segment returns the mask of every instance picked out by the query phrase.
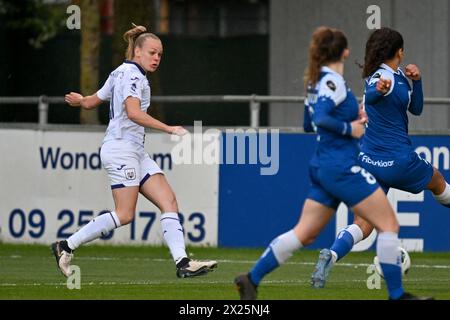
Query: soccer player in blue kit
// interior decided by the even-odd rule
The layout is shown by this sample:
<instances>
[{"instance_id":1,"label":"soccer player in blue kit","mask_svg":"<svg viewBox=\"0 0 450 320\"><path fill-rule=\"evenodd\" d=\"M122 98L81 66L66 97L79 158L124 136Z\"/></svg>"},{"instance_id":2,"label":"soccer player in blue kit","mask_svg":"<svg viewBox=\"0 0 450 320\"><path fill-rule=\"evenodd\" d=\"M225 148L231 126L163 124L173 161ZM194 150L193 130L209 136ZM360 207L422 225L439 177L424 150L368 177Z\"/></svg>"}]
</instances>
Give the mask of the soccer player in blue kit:
<instances>
[{"instance_id":1,"label":"soccer player in blue kit","mask_svg":"<svg viewBox=\"0 0 450 320\"><path fill-rule=\"evenodd\" d=\"M408 134L408 120L407 111L417 116L422 113L423 105L423 97L421 75L419 68L412 64L407 65L404 73L399 67L404 56L403 39L400 33L389 28L382 28L371 33L366 45L365 62L363 72L363 76L366 80L364 101L367 114L370 119L364 136L361 140L361 152L359 156L360 165L372 174L386 193L391 187L416 194L425 190L430 190L437 201L446 207L450 207L450 186L439 171L415 152ZM311 279L313 287L321 288L325 286L326 279L334 263L348 254L354 245L368 236L373 231L373 226L362 218L355 215L354 223L341 231L330 249L322 249L319 255L319 259ZM408 80L412 79L412 88Z\"/></svg>"},{"instance_id":2,"label":"soccer player in blue kit","mask_svg":"<svg viewBox=\"0 0 450 320\"><path fill-rule=\"evenodd\" d=\"M343 78L345 60L349 55L346 36L341 31L320 26L313 34L309 50L309 63L305 78L305 84L307 88L307 98L305 102L306 120L318 134L318 145L310 164L309 173L311 181L311 188L305 201L299 221L294 228L274 239L249 272L236 277L235 283L242 300L252 300L257 298L257 289L263 277L285 262L297 250L312 243L335 212L340 202L344 202L359 215L374 225L379 232L377 250L391 299L398 299L412 296L403 291L400 267L400 256L398 234L399 226L394 212L381 188L372 176L358 165L357 158L360 151L358 140L364 133L367 118L361 113L356 99Z\"/></svg>"}]
</instances>

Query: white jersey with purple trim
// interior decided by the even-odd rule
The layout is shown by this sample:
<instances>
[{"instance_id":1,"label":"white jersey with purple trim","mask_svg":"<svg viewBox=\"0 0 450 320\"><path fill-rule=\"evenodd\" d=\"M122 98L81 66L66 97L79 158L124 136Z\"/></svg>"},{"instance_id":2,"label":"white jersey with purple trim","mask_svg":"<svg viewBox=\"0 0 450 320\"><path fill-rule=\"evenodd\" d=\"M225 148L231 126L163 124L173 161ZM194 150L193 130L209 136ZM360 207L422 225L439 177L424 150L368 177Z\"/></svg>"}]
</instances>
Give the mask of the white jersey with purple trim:
<instances>
[{"instance_id":1,"label":"white jersey with purple trim","mask_svg":"<svg viewBox=\"0 0 450 320\"><path fill-rule=\"evenodd\" d=\"M102 88L96 93L99 99L106 101L110 100L109 124L103 142L118 139L125 139L143 145L145 137L145 128L137 124L129 119L125 110L125 100L129 97L134 97L140 100L141 104L141 110L146 112L150 104L151 93L149 84L145 74L145 70L133 61L125 60L123 64L121 65L111 73Z\"/></svg>"}]
</instances>

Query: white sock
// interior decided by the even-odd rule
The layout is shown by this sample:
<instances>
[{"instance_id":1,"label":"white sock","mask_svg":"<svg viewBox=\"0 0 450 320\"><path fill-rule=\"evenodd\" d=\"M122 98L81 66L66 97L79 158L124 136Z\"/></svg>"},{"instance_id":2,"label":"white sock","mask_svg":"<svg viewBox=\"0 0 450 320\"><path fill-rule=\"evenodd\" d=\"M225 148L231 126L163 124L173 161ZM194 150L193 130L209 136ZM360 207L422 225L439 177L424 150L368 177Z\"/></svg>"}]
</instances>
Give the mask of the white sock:
<instances>
[{"instance_id":1,"label":"white sock","mask_svg":"<svg viewBox=\"0 0 450 320\"><path fill-rule=\"evenodd\" d=\"M398 238L398 234L393 232L383 232L378 234L377 243L377 254L380 263L388 264L397 265L401 267L401 253L399 248L400 242Z\"/></svg>"},{"instance_id":2,"label":"white sock","mask_svg":"<svg viewBox=\"0 0 450 320\"><path fill-rule=\"evenodd\" d=\"M91 220L88 224L84 226L67 239L67 242L70 249L74 250L83 244L91 241L109 233L112 230L117 228L121 226L120 221L116 213L113 211L101 215Z\"/></svg>"},{"instance_id":3,"label":"white sock","mask_svg":"<svg viewBox=\"0 0 450 320\"><path fill-rule=\"evenodd\" d=\"M303 246L295 234L294 230L290 230L274 239L270 245L274 255L277 260L279 264L281 264L288 260L292 256L295 251L299 249Z\"/></svg>"},{"instance_id":4,"label":"white sock","mask_svg":"<svg viewBox=\"0 0 450 320\"><path fill-rule=\"evenodd\" d=\"M183 230L179 220L178 214L174 212L167 212L162 214L160 220L164 239L170 250L172 256L176 264L183 258L187 256L185 249L185 244Z\"/></svg>"},{"instance_id":5,"label":"white sock","mask_svg":"<svg viewBox=\"0 0 450 320\"><path fill-rule=\"evenodd\" d=\"M332 257L332 264L335 264L337 260L338 257L336 252L332 250L330 250Z\"/></svg>"},{"instance_id":6,"label":"white sock","mask_svg":"<svg viewBox=\"0 0 450 320\"><path fill-rule=\"evenodd\" d=\"M433 195L436 200L442 204L447 205L449 205L450 203L450 186L446 181L446 185L445 189L442 194L438 195Z\"/></svg>"},{"instance_id":7,"label":"white sock","mask_svg":"<svg viewBox=\"0 0 450 320\"><path fill-rule=\"evenodd\" d=\"M354 240L354 244L352 245L355 245L363 239L363 233L360 227L356 224L352 224L347 227L346 230L348 232L351 234Z\"/></svg>"}]
</instances>

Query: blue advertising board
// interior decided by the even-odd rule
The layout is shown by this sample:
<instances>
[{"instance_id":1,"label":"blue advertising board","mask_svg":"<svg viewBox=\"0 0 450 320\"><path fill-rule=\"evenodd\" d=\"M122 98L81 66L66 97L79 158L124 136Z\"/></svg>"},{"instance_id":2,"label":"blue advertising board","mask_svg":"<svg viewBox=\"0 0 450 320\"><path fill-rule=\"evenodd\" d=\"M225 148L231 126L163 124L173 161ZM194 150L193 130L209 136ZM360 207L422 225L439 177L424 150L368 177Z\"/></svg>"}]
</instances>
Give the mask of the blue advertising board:
<instances>
[{"instance_id":1,"label":"blue advertising board","mask_svg":"<svg viewBox=\"0 0 450 320\"><path fill-rule=\"evenodd\" d=\"M301 209L309 188L308 164L316 145L316 135L293 133L279 133L279 154L277 174L261 175L261 163L252 164L247 161L245 164L227 163L220 164L219 189L219 210L218 243L219 247L266 247L274 237L292 228L298 220ZM418 195L398 197L393 205L399 217L414 218L403 224L399 218L401 227L399 239L412 239L420 244L416 251L450 251L450 210L435 201L430 191L426 191ZM424 135L412 137L413 144L417 152L441 171L446 179L450 180L449 158L450 136L438 136ZM338 230L336 217L334 217L313 244L309 248L320 248L331 245ZM230 148L223 148L225 154ZM374 242L369 248L374 249ZM350 214L348 222L353 219ZM224 132L222 139L227 138ZM250 149L247 143L246 150Z\"/></svg>"}]
</instances>

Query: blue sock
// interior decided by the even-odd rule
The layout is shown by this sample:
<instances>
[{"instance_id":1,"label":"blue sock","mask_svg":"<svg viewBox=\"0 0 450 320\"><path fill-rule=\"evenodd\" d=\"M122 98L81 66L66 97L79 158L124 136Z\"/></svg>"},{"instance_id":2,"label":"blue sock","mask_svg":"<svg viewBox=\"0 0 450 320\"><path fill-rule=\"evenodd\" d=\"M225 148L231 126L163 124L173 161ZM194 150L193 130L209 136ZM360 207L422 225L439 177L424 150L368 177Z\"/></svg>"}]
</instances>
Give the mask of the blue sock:
<instances>
[{"instance_id":1,"label":"blue sock","mask_svg":"<svg viewBox=\"0 0 450 320\"><path fill-rule=\"evenodd\" d=\"M392 299L398 299L403 295L404 291L402 286L402 282L401 267L397 265L390 264L380 263L386 283L388 288L389 296Z\"/></svg>"},{"instance_id":2,"label":"blue sock","mask_svg":"<svg viewBox=\"0 0 450 320\"><path fill-rule=\"evenodd\" d=\"M289 231L285 233L280 235L273 240L249 273L250 279L255 285L259 285L263 277L288 260L292 255L295 251L302 247L301 243L298 239L293 229Z\"/></svg>"},{"instance_id":3,"label":"blue sock","mask_svg":"<svg viewBox=\"0 0 450 320\"><path fill-rule=\"evenodd\" d=\"M264 276L272 271L277 268L279 264L274 254L271 246L269 246L260 258L256 263L252 269L249 274L251 280L254 284L258 286Z\"/></svg>"},{"instance_id":4,"label":"blue sock","mask_svg":"<svg viewBox=\"0 0 450 320\"><path fill-rule=\"evenodd\" d=\"M354 244L354 240L353 237L350 232L349 233L346 229L341 231L331 247L330 250L336 252L337 256L337 261L339 260L350 252Z\"/></svg>"}]
</instances>

